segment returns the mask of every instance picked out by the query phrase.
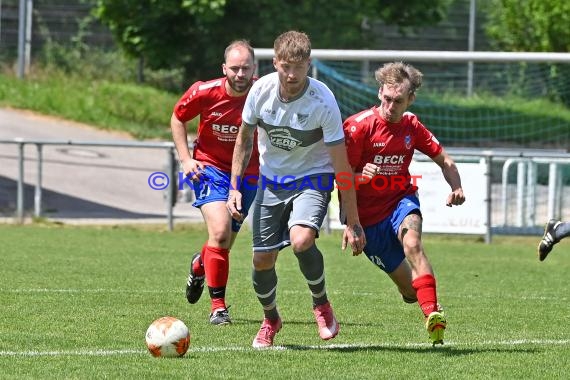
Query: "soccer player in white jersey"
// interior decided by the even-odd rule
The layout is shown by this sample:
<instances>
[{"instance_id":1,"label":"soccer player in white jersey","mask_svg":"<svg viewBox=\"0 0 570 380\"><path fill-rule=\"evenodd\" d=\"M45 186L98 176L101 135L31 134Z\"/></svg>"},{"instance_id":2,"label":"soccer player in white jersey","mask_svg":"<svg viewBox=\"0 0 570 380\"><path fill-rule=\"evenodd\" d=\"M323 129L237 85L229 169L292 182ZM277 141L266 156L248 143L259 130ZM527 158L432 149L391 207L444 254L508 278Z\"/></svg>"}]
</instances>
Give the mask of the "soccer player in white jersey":
<instances>
[{"instance_id":1,"label":"soccer player in white jersey","mask_svg":"<svg viewBox=\"0 0 570 380\"><path fill-rule=\"evenodd\" d=\"M352 180L352 172L347 159L340 111L333 94L323 83L309 77L311 45L307 34L291 30L278 36L274 43L275 56L273 62L276 71L257 80L247 97L242 116L243 124L238 134L233 154L231 188L227 206L234 219L241 220L243 216L242 196L237 187L253 149L254 133L257 127L260 159L260 176L253 214L253 286L264 313L264 319L252 345L256 348L272 347L275 335L283 327L276 301L277 276L275 266L279 250L290 245L298 260L300 269L306 280L312 296L313 311L317 322L320 337L325 340L332 339L338 334L339 326L327 297L323 256L315 244L328 207L335 174L344 173ZM354 185L343 191L343 205L346 212L346 226L341 247L351 246L353 254L361 254L365 241L357 212Z\"/></svg>"},{"instance_id":2,"label":"soccer player in white jersey","mask_svg":"<svg viewBox=\"0 0 570 380\"><path fill-rule=\"evenodd\" d=\"M358 184L357 193L358 209L367 240L364 251L369 260L389 275L398 288L405 302L418 303L426 319L426 327L432 344L443 343L443 335L447 322L437 302L436 281L432 267L424 251L421 238L422 219L416 184L411 180L408 168L416 149L430 157L442 169L443 175L452 190L446 200L447 206L464 204L465 199L457 166L430 131L426 129L414 114L406 111L415 99L415 92L422 84L422 73L412 66L399 62L385 64L375 72L375 77L379 84L380 105L353 115L343 122L349 161L357 175L361 175L362 183Z\"/></svg>"}]
</instances>

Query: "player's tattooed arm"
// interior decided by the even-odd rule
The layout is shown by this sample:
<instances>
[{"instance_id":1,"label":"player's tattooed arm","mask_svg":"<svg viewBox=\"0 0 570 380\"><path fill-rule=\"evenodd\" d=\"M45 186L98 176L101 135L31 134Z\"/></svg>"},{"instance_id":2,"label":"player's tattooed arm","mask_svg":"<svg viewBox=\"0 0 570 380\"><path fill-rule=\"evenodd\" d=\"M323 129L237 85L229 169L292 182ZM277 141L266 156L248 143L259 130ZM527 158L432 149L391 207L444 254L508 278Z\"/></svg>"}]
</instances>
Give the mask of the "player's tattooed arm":
<instances>
[{"instance_id":1,"label":"player's tattooed arm","mask_svg":"<svg viewBox=\"0 0 570 380\"><path fill-rule=\"evenodd\" d=\"M242 211L242 196L239 190L240 182L251 156L253 148L254 135L255 131L255 126L250 126L242 122L242 125L237 135L233 153L229 193L226 206L232 218L239 222L242 222L244 218Z\"/></svg>"},{"instance_id":2,"label":"player's tattooed arm","mask_svg":"<svg viewBox=\"0 0 570 380\"><path fill-rule=\"evenodd\" d=\"M354 224L352 228L354 235L354 236L359 238L360 237L363 235L363 230L361 226L357 224Z\"/></svg>"}]
</instances>

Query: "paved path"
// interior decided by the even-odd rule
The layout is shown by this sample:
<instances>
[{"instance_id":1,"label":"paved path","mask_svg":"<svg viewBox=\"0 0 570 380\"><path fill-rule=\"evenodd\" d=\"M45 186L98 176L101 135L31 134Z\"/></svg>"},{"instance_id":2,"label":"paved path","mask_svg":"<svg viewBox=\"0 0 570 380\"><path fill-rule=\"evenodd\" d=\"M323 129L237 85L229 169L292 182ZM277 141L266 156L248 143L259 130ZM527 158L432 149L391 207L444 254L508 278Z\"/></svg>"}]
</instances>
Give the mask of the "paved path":
<instances>
[{"instance_id":1,"label":"paved path","mask_svg":"<svg viewBox=\"0 0 570 380\"><path fill-rule=\"evenodd\" d=\"M149 222L166 223L167 208L163 191L152 190L147 183L150 174L157 171L165 171L168 155L165 149L103 147L57 146L46 145L43 149L42 207L43 217L68 223L92 223ZM70 140L75 141L120 142L135 141L127 135L99 130L86 125L11 109L0 109L0 140L11 140L15 138L42 140ZM12 220L15 216L18 172L18 149L16 144L0 144L0 218ZM37 174L37 155L35 145L26 145L24 152L25 201L24 205L26 218L32 217L34 208L34 190ZM174 208L175 223L179 221L202 222L200 212L188 203L178 203Z\"/></svg>"}]
</instances>

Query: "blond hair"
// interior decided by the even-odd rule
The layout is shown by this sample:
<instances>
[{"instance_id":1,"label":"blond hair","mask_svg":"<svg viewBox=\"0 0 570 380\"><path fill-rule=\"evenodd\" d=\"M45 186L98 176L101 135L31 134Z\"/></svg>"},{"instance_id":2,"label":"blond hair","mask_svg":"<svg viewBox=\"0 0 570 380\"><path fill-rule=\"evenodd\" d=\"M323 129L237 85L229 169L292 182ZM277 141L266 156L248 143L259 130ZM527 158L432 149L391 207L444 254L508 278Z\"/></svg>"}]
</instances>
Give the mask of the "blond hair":
<instances>
[{"instance_id":1,"label":"blond hair","mask_svg":"<svg viewBox=\"0 0 570 380\"><path fill-rule=\"evenodd\" d=\"M400 62L394 62L390 63L387 63L375 71L375 77L381 88L384 85L393 86L402 84L407 80L409 84L409 93L414 94L416 90L421 87L423 75L420 71L411 65Z\"/></svg>"},{"instance_id":2,"label":"blond hair","mask_svg":"<svg viewBox=\"0 0 570 380\"><path fill-rule=\"evenodd\" d=\"M277 60L282 60L290 62L299 62L307 60L310 58L311 50L311 43L309 38L305 33L296 31L288 31L278 36L274 42L274 50Z\"/></svg>"}]
</instances>

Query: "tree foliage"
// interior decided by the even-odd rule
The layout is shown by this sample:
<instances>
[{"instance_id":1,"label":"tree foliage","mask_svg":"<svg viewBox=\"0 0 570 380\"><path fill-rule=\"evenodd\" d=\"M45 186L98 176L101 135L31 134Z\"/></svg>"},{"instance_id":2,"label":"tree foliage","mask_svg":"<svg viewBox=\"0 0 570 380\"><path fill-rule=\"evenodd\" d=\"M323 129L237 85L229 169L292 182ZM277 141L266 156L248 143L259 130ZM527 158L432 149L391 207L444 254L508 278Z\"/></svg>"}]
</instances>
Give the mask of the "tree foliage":
<instances>
[{"instance_id":1,"label":"tree foliage","mask_svg":"<svg viewBox=\"0 0 570 380\"><path fill-rule=\"evenodd\" d=\"M95 14L101 21L109 26L120 46L131 56L144 58L146 64L153 69L184 67L188 81L220 75L223 49L232 39L246 38L256 47L272 47L275 37L282 32L295 29L306 32L311 38L314 48L373 48L367 44L374 29L364 27L377 20L403 27L436 24L445 17L450 0L432 0L427 8L424 0L408 0L404 7L401 0L316 0L310 1L298 0L97 0Z\"/></svg>"},{"instance_id":2,"label":"tree foliage","mask_svg":"<svg viewBox=\"0 0 570 380\"><path fill-rule=\"evenodd\" d=\"M487 4L487 19L486 30L488 35L497 48L508 51L544 52L570 52L570 1L566 0L489 0Z\"/></svg>"},{"instance_id":3,"label":"tree foliage","mask_svg":"<svg viewBox=\"0 0 570 380\"><path fill-rule=\"evenodd\" d=\"M570 52L570 1L566 0L488 0L486 31L493 45L500 50L528 52ZM566 87L567 79L570 75L570 68L568 64L551 64L549 74L542 79L543 89L536 89L537 95L541 95L570 106L570 98L567 94ZM527 65L521 65L521 78L525 79L525 74L528 69Z\"/></svg>"}]
</instances>

